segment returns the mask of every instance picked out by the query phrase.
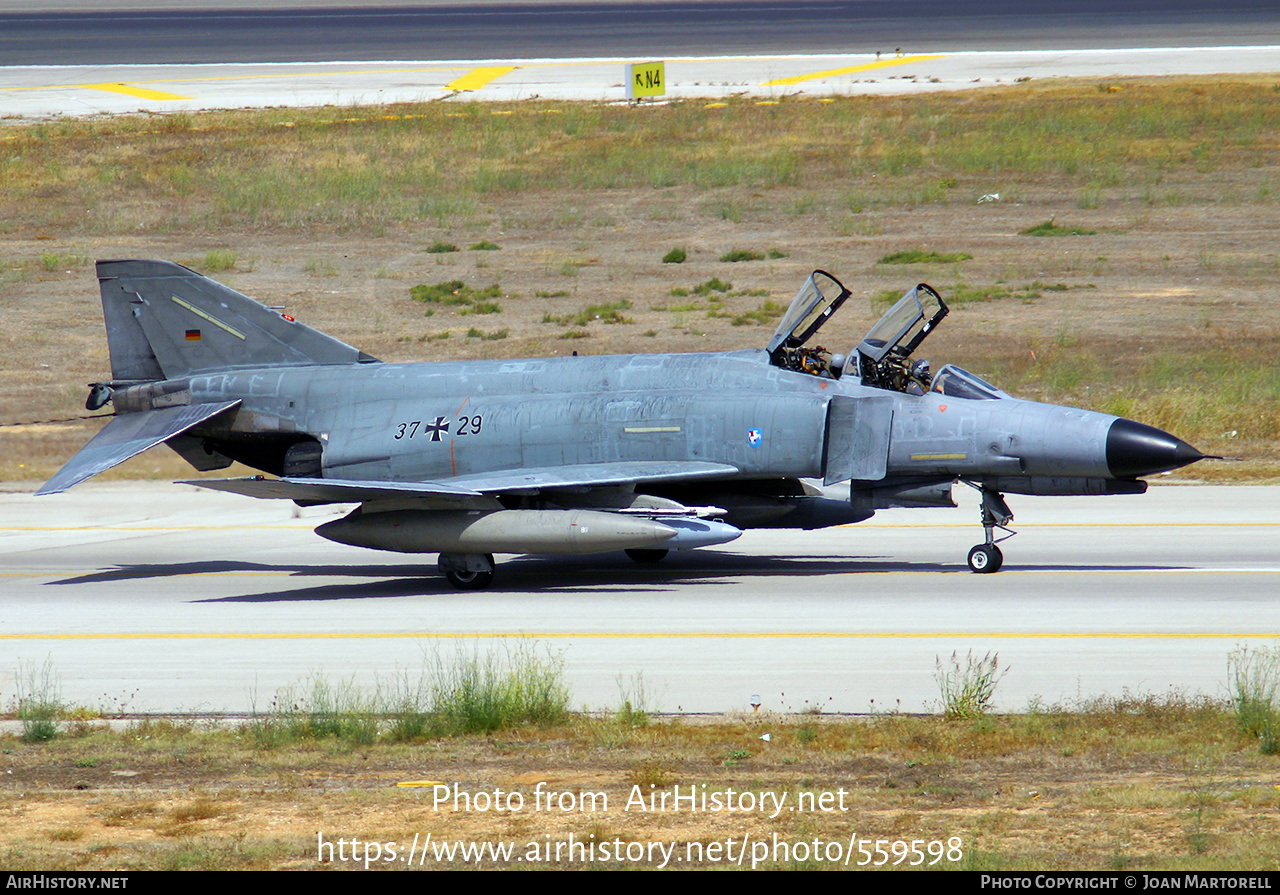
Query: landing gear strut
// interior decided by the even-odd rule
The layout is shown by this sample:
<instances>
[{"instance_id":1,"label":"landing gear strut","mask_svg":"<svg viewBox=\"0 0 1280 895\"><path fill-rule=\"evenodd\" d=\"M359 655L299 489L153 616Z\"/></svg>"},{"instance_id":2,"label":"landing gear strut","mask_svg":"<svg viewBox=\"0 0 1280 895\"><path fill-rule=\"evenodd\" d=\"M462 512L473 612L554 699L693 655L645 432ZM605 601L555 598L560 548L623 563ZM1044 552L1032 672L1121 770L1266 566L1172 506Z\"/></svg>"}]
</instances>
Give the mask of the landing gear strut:
<instances>
[{"instance_id":1,"label":"landing gear strut","mask_svg":"<svg viewBox=\"0 0 1280 895\"><path fill-rule=\"evenodd\" d=\"M1012 521L1013 515L1000 493L966 482L980 491L982 522L985 534L985 543L973 546L968 555L968 564L972 572L986 574L997 572L1002 567L1003 555L994 536L994 530L998 528L1009 533L1001 541L1013 536L1015 532L1007 526Z\"/></svg>"},{"instance_id":2,"label":"landing gear strut","mask_svg":"<svg viewBox=\"0 0 1280 895\"><path fill-rule=\"evenodd\" d=\"M439 555L438 567L452 586L462 590L478 590L487 588L493 582L495 565L492 554L446 554Z\"/></svg>"}]
</instances>

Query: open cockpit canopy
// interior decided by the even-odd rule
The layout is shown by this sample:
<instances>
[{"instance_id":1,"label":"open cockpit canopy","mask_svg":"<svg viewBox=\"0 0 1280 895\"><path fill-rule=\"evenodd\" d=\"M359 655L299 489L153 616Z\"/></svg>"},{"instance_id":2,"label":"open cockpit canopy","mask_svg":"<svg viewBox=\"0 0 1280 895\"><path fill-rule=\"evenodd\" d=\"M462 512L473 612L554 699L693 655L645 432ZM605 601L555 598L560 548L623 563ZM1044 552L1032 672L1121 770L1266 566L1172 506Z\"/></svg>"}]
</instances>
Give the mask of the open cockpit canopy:
<instances>
[{"instance_id":1,"label":"open cockpit canopy","mask_svg":"<svg viewBox=\"0 0 1280 895\"><path fill-rule=\"evenodd\" d=\"M911 355L950 310L937 292L926 284L920 284L908 292L889 309L864 337L857 349L861 377L864 384L899 391L925 390L931 385L926 361L909 362Z\"/></svg>"},{"instance_id":2,"label":"open cockpit canopy","mask_svg":"<svg viewBox=\"0 0 1280 895\"><path fill-rule=\"evenodd\" d=\"M935 290L925 284L919 284L897 301L868 332L851 356L830 353L824 346L809 344L814 336L849 298L851 292L826 271L815 270L806 280L769 341L767 348L772 364L787 369L835 378L846 374L859 376L865 385L901 391L924 392L931 384L927 362L909 363L909 358L932 330L948 314L948 307Z\"/></svg>"},{"instance_id":3,"label":"open cockpit canopy","mask_svg":"<svg viewBox=\"0 0 1280 895\"><path fill-rule=\"evenodd\" d=\"M820 375L824 373L838 377L843 370L844 356L832 355L820 346L809 346L808 342L852 293L830 274L816 269L806 280L788 309L767 345L767 350L773 364L788 369Z\"/></svg>"}]
</instances>

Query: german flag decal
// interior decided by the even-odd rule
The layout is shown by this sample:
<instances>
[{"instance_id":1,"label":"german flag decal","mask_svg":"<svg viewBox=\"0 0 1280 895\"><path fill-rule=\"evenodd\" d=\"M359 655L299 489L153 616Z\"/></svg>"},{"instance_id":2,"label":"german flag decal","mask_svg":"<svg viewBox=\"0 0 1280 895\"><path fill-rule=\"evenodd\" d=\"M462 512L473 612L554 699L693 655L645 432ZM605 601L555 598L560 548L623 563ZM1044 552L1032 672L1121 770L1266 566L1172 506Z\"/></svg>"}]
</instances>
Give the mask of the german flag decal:
<instances>
[{"instance_id":1,"label":"german flag decal","mask_svg":"<svg viewBox=\"0 0 1280 895\"><path fill-rule=\"evenodd\" d=\"M201 331L198 329L189 329L185 331L185 339L188 341L197 341L201 340Z\"/></svg>"}]
</instances>

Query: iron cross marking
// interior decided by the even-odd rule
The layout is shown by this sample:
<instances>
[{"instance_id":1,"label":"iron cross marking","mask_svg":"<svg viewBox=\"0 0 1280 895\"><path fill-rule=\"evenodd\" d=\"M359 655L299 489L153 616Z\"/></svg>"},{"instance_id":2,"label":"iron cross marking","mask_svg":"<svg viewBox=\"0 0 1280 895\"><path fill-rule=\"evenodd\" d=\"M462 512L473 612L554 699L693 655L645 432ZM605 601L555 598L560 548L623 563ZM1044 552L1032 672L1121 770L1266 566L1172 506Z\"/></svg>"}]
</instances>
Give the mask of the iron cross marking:
<instances>
[{"instance_id":1,"label":"iron cross marking","mask_svg":"<svg viewBox=\"0 0 1280 895\"><path fill-rule=\"evenodd\" d=\"M428 423L424 428L424 432L430 432L432 442L438 442L442 440L442 433L449 433L449 424L442 416L436 418L435 423Z\"/></svg>"}]
</instances>

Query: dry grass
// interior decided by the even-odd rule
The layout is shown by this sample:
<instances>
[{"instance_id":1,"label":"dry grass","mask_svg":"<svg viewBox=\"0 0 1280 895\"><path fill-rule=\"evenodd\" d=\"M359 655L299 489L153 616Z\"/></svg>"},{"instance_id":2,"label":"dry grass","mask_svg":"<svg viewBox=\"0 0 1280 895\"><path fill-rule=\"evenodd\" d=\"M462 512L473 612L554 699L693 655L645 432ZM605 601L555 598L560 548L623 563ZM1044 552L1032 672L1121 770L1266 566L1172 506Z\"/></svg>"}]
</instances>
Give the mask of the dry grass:
<instances>
[{"instance_id":1,"label":"dry grass","mask_svg":"<svg viewBox=\"0 0 1280 895\"><path fill-rule=\"evenodd\" d=\"M1016 394L1132 415L1244 463L1195 466L1194 475L1222 480L1280 477L1280 395L1273 363L1280 334L1272 298L1280 260L1271 239L1280 193L1280 94L1271 80L1066 83L915 97L854 97L713 108L690 102L640 109L596 104L428 105L365 109L276 110L9 124L0 129L0 295L7 323L0 337L0 478L33 482L50 474L93 432L93 426L36 423L83 414L84 384L109 370L89 258L160 256L212 271L231 285L388 360L732 349L762 345L771 326L763 302L786 304L810 268L826 267L869 300L850 304L831 339L853 343L875 317L874 296L924 280L963 300L927 348L934 365L958 361ZM480 328L458 308L441 307L427 320L410 287L454 280L478 290L500 283L504 298ZM190 474L178 458L154 450L111 474L163 478ZM734 281L732 292L678 311L671 290L717 279ZM544 325L542 320L572 320L589 307L628 308L616 326ZM1047 240L1018 235L1048 219L1094 233ZM961 263L877 264L907 246L927 259L972 255ZM769 256L746 264L720 260L745 247ZM675 244L686 254L679 267L661 263ZM473 248L432 254L435 244Z\"/></svg>"},{"instance_id":2,"label":"dry grass","mask_svg":"<svg viewBox=\"0 0 1280 895\"><path fill-rule=\"evenodd\" d=\"M0 810L9 821L0 852L10 869L305 868L317 865L317 835L405 844L416 834L449 840L530 843L589 837L645 843L752 841L848 841L848 836L888 839L962 840L965 869L1260 869L1280 860L1274 822L1280 794L1270 783L1275 765L1240 728L1229 705L1171 695L1100 700L1079 706L962 721L892 714L855 718L763 714L709 719L654 719L640 726L613 716L580 716L561 728L527 727L408 746L381 739L359 748L323 739L263 751L244 733L154 721L118 734L92 729L39 746L6 739ZM644 794L705 785L708 792L738 791L832 800L832 809L778 814L623 810L636 785ZM441 781L468 795L520 792L524 810L486 811L435 804L431 787L401 788L396 782ZM533 810L537 783L575 798L594 791L608 795L608 811ZM765 866L821 866L811 861L769 859ZM580 868L582 861L540 862Z\"/></svg>"}]
</instances>

